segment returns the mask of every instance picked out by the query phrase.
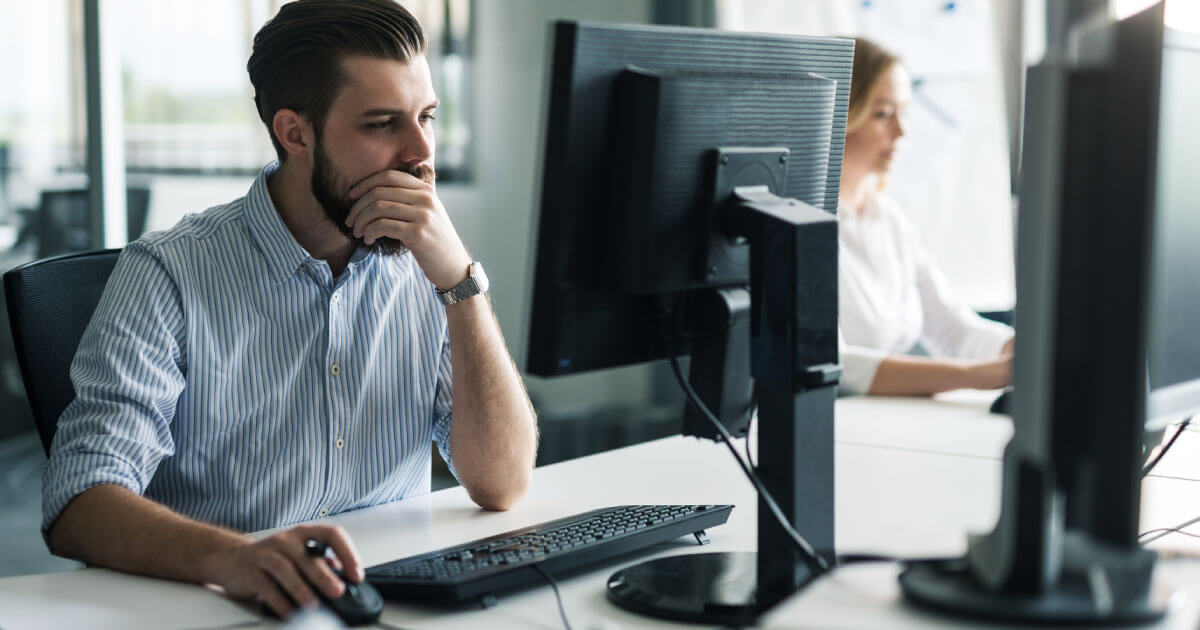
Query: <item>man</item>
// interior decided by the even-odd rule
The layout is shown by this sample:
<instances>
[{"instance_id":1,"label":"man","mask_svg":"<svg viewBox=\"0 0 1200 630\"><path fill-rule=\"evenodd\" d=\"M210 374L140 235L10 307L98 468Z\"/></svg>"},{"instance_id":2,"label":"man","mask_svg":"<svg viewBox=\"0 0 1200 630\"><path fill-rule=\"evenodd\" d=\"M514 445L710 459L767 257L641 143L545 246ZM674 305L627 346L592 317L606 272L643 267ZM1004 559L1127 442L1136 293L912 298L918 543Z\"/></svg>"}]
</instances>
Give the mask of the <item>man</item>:
<instances>
[{"instance_id":1,"label":"man","mask_svg":"<svg viewBox=\"0 0 1200 630\"><path fill-rule=\"evenodd\" d=\"M391 0L301 0L283 7L256 35L248 68L258 107L280 158L261 173L245 198L186 218L169 231L148 236L125 248L71 368L77 396L60 420L44 482L44 532L53 552L115 569L222 586L234 598L258 598L281 616L316 603L315 589L336 598L344 587L324 560L305 556L306 539L325 541L352 582L363 580L362 563L344 530L322 525L293 527L257 542L239 532L283 526L428 491L431 438L474 501L486 509L504 510L526 492L537 447L534 415L488 302L485 277L462 243L435 192L432 122L437 103L424 53L426 43L417 20Z\"/></svg>"}]
</instances>

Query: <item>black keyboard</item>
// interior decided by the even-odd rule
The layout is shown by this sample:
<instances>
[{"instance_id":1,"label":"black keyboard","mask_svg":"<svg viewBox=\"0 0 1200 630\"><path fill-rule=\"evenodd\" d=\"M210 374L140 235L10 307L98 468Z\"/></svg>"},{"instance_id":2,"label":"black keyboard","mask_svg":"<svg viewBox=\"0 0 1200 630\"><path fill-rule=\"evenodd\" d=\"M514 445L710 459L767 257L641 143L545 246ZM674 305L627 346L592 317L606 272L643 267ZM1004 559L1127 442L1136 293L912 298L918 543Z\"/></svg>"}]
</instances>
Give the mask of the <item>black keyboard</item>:
<instances>
[{"instance_id":1,"label":"black keyboard","mask_svg":"<svg viewBox=\"0 0 1200 630\"><path fill-rule=\"evenodd\" d=\"M491 604L496 593L545 583L543 577L531 567L536 565L551 575L561 574L692 533L701 544L708 542L703 530L726 523L733 505L628 505L599 509L435 551L374 566L366 569L366 579L380 591L385 598L439 604L476 603Z\"/></svg>"}]
</instances>

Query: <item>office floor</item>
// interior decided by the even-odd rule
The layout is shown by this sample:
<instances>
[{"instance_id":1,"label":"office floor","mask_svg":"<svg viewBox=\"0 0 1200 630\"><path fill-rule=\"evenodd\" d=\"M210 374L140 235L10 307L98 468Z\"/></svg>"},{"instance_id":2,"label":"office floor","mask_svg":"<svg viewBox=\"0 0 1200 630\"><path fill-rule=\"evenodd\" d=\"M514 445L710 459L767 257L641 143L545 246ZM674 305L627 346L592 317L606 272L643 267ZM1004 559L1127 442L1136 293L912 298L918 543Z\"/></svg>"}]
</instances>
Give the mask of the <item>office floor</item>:
<instances>
[{"instance_id":1,"label":"office floor","mask_svg":"<svg viewBox=\"0 0 1200 630\"><path fill-rule=\"evenodd\" d=\"M25 432L0 441L0 505L5 506L0 512L0 577L71 570L78 567L79 563L52 556L45 547L40 534L41 508L41 476L46 460L36 433Z\"/></svg>"}]
</instances>

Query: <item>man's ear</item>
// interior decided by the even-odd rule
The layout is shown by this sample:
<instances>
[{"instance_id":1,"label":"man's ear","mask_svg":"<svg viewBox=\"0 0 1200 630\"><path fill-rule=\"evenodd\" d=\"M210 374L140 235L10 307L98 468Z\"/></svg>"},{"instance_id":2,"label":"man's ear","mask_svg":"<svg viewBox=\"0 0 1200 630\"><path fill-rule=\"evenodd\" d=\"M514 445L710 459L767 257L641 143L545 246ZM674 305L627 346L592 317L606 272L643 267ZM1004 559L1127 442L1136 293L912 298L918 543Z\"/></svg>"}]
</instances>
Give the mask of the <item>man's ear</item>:
<instances>
[{"instance_id":1,"label":"man's ear","mask_svg":"<svg viewBox=\"0 0 1200 630\"><path fill-rule=\"evenodd\" d=\"M293 110L284 108L276 111L272 120L272 128L276 137L288 155L305 156L309 155L314 145L314 139L313 128L306 117Z\"/></svg>"}]
</instances>

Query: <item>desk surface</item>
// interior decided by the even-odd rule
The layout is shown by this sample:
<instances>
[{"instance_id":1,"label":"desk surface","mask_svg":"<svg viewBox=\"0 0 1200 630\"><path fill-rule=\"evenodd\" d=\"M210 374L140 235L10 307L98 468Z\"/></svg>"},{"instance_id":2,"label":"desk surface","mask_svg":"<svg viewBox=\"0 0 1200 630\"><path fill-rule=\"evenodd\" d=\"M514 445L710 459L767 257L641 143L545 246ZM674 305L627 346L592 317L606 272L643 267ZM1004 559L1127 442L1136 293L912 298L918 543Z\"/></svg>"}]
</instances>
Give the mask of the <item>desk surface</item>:
<instances>
[{"instance_id":1,"label":"desk surface","mask_svg":"<svg viewBox=\"0 0 1200 630\"><path fill-rule=\"evenodd\" d=\"M988 396L964 393L933 399L846 398L837 402L836 465L836 531L839 550L921 556L963 553L966 532L989 530L997 517L1001 452L1012 431L1007 419L985 413ZM368 565L415 554L601 506L628 503L731 503L737 506L727 524L709 531L712 542L704 551L754 550L756 513L753 490L721 445L678 436L539 468L528 497L507 513L478 511L460 487L322 520L346 527ZM125 575L98 568L73 572L0 579L0 627L10 630L56 627L123 628L220 628L261 619L253 610L199 586ZM783 603L763 620L766 627L863 628L962 627L962 620L929 615L901 603L894 564L843 568ZM508 627L561 628L553 593L546 587L502 597L495 608L450 613L402 604L388 604L382 620L406 628ZM667 626L616 608L605 600L605 579L623 563L605 566L561 582L566 609L574 628L603 628ZM1199 514L1200 501L1179 499L1200 496L1198 459L1190 457L1190 466L1176 464L1170 476L1154 476L1144 484L1143 529L1174 525ZM1200 615L1200 561L1183 559L1160 563L1159 583L1192 585L1164 627L1195 629ZM1170 535L1155 545L1200 557L1200 540ZM657 556L697 551L696 545L682 540L659 548Z\"/></svg>"}]
</instances>

